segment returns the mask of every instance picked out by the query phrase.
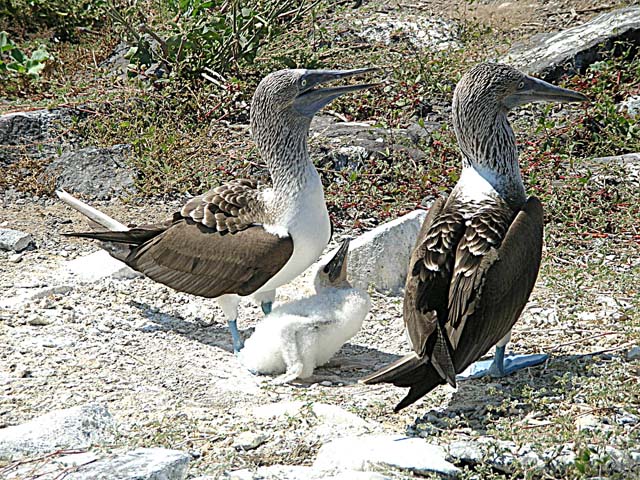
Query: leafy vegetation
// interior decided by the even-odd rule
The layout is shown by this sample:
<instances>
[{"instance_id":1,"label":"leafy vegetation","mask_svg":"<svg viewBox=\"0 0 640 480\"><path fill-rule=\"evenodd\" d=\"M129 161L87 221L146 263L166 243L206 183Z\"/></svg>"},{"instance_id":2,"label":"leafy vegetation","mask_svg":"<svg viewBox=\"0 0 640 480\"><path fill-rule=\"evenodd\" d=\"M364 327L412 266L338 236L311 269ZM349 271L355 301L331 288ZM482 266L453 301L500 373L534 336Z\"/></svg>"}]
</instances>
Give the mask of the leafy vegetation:
<instances>
[{"instance_id":1,"label":"leafy vegetation","mask_svg":"<svg viewBox=\"0 0 640 480\"><path fill-rule=\"evenodd\" d=\"M41 45L28 56L9 39L7 32L0 32L0 72L6 74L25 75L37 81L47 62L51 57L45 46Z\"/></svg>"}]
</instances>

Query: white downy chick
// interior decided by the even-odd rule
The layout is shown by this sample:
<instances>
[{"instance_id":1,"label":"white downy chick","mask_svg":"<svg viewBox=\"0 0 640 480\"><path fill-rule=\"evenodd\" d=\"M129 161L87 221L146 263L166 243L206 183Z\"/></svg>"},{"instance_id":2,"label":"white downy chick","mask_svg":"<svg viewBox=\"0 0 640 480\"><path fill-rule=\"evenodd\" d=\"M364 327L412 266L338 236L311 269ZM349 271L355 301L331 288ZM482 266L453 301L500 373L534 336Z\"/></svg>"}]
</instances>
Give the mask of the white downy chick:
<instances>
[{"instance_id":1,"label":"white downy chick","mask_svg":"<svg viewBox=\"0 0 640 480\"><path fill-rule=\"evenodd\" d=\"M299 378L311 377L316 366L324 365L340 349L342 345L359 331L371 305L370 299L367 293L359 289L353 288L347 280L347 258L349 243L347 238L332 259L318 269L314 282L316 294L277 307L259 324L239 354L239 359L244 366L254 373L265 374L284 374L274 379L274 383L287 383Z\"/></svg>"}]
</instances>

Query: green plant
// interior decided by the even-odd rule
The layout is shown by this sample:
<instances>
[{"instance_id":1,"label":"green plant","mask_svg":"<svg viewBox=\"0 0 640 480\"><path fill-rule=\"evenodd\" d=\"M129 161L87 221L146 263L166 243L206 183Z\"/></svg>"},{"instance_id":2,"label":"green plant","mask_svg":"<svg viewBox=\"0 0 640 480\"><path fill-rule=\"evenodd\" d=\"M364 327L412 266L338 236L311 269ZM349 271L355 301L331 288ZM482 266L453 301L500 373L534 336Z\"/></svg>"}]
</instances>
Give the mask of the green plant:
<instances>
[{"instance_id":1,"label":"green plant","mask_svg":"<svg viewBox=\"0 0 640 480\"><path fill-rule=\"evenodd\" d=\"M112 5L109 11L112 18L124 28L133 45L130 57L133 63L147 66L155 62L164 62L180 76L188 77L199 76L206 69L221 73L238 70L242 64L252 63L261 47L301 19L315 5L311 2L295 0L262 0L258 1L236 0L172 0L166 4L167 10L160 13L158 19L151 18L149 12L126 10L120 11ZM143 20L139 27L133 26L133 17Z\"/></svg>"},{"instance_id":2,"label":"green plant","mask_svg":"<svg viewBox=\"0 0 640 480\"><path fill-rule=\"evenodd\" d=\"M28 76L33 80L38 80L41 73L46 66L46 62L52 58L51 54L47 51L45 46L41 45L28 56L9 38L7 32L0 32L0 72L7 74L15 74Z\"/></svg>"},{"instance_id":3,"label":"green plant","mask_svg":"<svg viewBox=\"0 0 640 480\"><path fill-rule=\"evenodd\" d=\"M104 10L105 0L0 0L0 29L8 30L17 37L23 38L46 29L56 39L61 41L78 40L79 34L88 29L95 28L101 24L105 17Z\"/></svg>"}]
</instances>

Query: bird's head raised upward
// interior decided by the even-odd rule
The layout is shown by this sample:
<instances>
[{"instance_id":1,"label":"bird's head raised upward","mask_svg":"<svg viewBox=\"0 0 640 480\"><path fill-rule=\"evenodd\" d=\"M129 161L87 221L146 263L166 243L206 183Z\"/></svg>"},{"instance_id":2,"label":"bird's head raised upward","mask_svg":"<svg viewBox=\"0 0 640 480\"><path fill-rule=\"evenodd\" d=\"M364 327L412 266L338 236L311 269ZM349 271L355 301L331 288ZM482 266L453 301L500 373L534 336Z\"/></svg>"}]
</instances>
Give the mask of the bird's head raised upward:
<instances>
[{"instance_id":1,"label":"bird's head raised upward","mask_svg":"<svg viewBox=\"0 0 640 480\"><path fill-rule=\"evenodd\" d=\"M255 91L251 107L251 126L254 138L261 151L269 147L276 139L296 135L306 137L311 119L323 107L343 94L368 88L374 85L369 83L349 85L320 87L321 85L333 81L363 75L378 69L372 68L349 70L315 70L295 69L281 70L270 74L262 80Z\"/></svg>"},{"instance_id":2,"label":"bird's head raised upward","mask_svg":"<svg viewBox=\"0 0 640 480\"><path fill-rule=\"evenodd\" d=\"M556 86L542 80L529 76L506 64L488 63L481 63L465 73L457 85L454 93L452 113L454 128L463 157L464 162L490 169L512 166L517 160L515 137L506 116L508 111L520 105L535 102L580 102L589 101L586 96L578 92ZM519 172L506 172L514 175Z\"/></svg>"},{"instance_id":3,"label":"bird's head raised upward","mask_svg":"<svg viewBox=\"0 0 640 480\"><path fill-rule=\"evenodd\" d=\"M330 288L351 287L347 280L347 264L350 239L346 238L332 258L325 264L320 266L316 274L315 282L316 292L326 288Z\"/></svg>"}]
</instances>

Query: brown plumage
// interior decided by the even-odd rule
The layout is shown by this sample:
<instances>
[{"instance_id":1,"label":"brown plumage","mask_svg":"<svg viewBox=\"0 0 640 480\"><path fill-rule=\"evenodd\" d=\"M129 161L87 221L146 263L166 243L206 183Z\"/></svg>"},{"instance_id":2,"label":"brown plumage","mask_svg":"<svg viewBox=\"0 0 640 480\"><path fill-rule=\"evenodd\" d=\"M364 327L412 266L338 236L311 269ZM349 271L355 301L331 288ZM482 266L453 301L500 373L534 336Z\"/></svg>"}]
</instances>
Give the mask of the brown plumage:
<instances>
[{"instance_id":1,"label":"brown plumage","mask_svg":"<svg viewBox=\"0 0 640 480\"><path fill-rule=\"evenodd\" d=\"M535 197L526 198L517 160L515 137L506 116L507 111L514 106L536 100L565 101L585 101L584 95L553 86L527 76L506 65L481 64L466 74L455 89L453 105L453 123L462 152L463 174L448 199L440 198L434 203L421 229L411 257L405 291L403 315L413 352L363 380L364 384L389 383L410 389L405 398L395 407L397 411L413 403L437 386L446 382L455 387L456 376L508 334L522 311L534 286L541 261L543 221L542 205Z\"/></svg>"},{"instance_id":2,"label":"brown plumage","mask_svg":"<svg viewBox=\"0 0 640 480\"><path fill-rule=\"evenodd\" d=\"M188 201L182 209L165 222L130 229L63 192L58 196L107 230L75 233L67 235L102 240L111 254L152 279L179 291L210 298L219 297L219 303L228 318L236 352L243 346L236 324L239 297L257 293L263 295L263 311L268 312L277 287L292 280L316 260L328 243L331 229L320 177L309 157L307 139L310 122L315 113L332 100L344 94L368 88L368 84L315 88L324 83L367 73L373 69L352 70L282 70L266 76L257 87L251 106L251 130L258 149L270 172L272 186L258 185L255 181L240 179L230 181Z\"/></svg>"}]
</instances>

